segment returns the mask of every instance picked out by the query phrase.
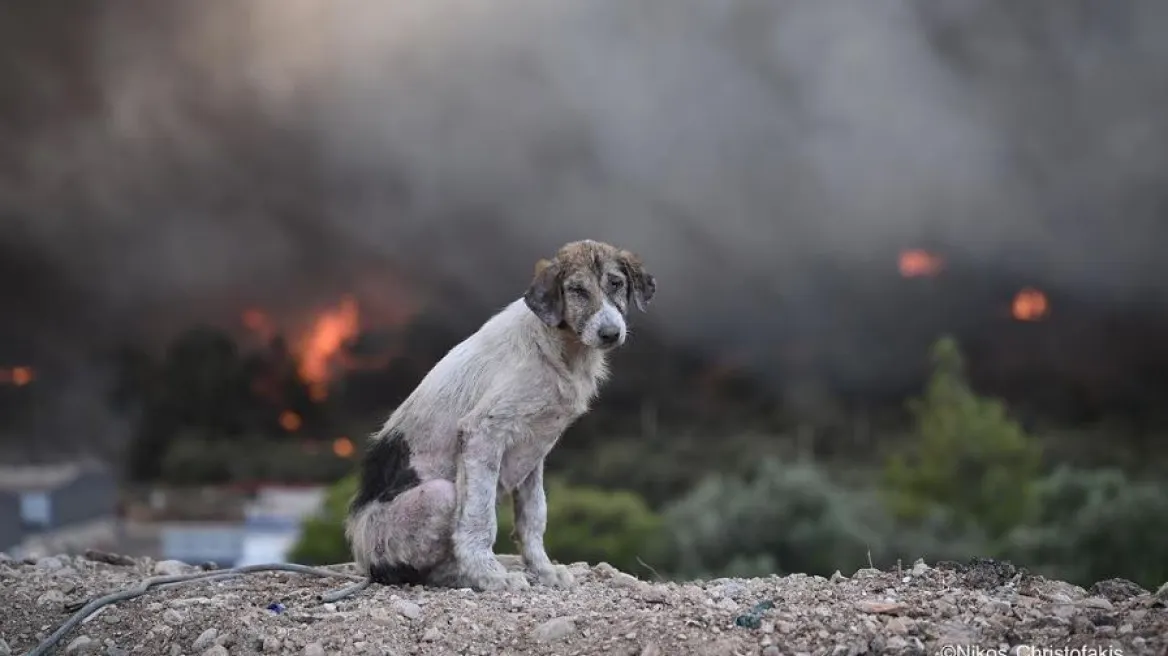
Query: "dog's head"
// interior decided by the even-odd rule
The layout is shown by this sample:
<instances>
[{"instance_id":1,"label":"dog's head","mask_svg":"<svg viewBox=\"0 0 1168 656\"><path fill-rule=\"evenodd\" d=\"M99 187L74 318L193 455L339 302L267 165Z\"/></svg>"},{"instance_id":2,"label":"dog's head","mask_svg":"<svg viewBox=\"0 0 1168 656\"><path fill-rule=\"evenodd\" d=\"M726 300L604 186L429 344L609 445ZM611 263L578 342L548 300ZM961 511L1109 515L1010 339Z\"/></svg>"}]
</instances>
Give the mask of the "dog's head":
<instances>
[{"instance_id":1,"label":"dog's head","mask_svg":"<svg viewBox=\"0 0 1168 656\"><path fill-rule=\"evenodd\" d=\"M655 277L645 271L638 255L602 242L583 240L564 245L551 260L542 260L537 264L534 278L525 295L526 304L547 326L569 331L588 347L606 350L623 345L627 334L626 318L632 304L643 312L656 291Z\"/></svg>"}]
</instances>

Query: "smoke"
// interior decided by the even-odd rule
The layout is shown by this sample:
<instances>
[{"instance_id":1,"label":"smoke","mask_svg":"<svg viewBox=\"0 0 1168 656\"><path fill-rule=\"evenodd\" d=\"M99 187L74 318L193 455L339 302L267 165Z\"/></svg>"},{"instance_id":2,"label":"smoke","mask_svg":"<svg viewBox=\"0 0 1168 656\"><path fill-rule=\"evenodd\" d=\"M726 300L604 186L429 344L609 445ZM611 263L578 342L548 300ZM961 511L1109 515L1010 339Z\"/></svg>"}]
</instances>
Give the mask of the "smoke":
<instances>
[{"instance_id":1,"label":"smoke","mask_svg":"<svg viewBox=\"0 0 1168 656\"><path fill-rule=\"evenodd\" d=\"M1168 41L1168 6L1157 0L1071 1L949 0L625 0L368 2L364 0L202 0L198 3L87 3L72 1L14 4L0 18L0 107L0 256L25 263L32 292L0 289L0 302L25 319L0 329L0 336L60 344L61 335L121 334L147 317L176 324L250 303L296 306L395 275L493 307L520 295L534 262L571 238L606 239L639 252L661 283L653 312L678 338L727 342L765 363L773 335L832 332L855 342L866 329L824 314L825 275L862 280L894 269L897 250L924 242L989 275L1007 272L1097 298L1166 300L1168 266L1160 255L1168 190Z\"/></svg>"}]
</instances>

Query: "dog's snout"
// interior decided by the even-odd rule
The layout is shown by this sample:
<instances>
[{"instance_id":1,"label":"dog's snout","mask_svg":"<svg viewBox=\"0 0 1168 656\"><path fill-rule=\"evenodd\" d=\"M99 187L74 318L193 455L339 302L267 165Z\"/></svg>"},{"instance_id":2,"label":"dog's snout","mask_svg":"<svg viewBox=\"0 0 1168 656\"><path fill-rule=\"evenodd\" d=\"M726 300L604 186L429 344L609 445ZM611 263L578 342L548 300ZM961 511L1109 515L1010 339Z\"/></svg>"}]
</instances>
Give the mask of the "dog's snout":
<instances>
[{"instance_id":1,"label":"dog's snout","mask_svg":"<svg viewBox=\"0 0 1168 656\"><path fill-rule=\"evenodd\" d=\"M597 333L600 340L606 346L614 344L620 339L621 333L619 326L611 325L607 325L599 328L598 333Z\"/></svg>"}]
</instances>

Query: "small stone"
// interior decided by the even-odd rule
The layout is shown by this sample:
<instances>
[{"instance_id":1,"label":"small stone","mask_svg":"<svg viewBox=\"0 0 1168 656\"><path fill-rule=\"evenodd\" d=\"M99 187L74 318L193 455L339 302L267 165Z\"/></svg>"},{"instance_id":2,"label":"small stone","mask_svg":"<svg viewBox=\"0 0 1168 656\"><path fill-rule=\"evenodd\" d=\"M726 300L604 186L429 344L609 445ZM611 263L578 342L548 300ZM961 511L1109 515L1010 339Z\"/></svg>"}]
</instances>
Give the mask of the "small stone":
<instances>
[{"instance_id":1,"label":"small stone","mask_svg":"<svg viewBox=\"0 0 1168 656\"><path fill-rule=\"evenodd\" d=\"M737 600L745 594L746 589L742 584L735 582L727 582L718 587L718 591L722 597L733 600Z\"/></svg>"},{"instance_id":2,"label":"small stone","mask_svg":"<svg viewBox=\"0 0 1168 656\"><path fill-rule=\"evenodd\" d=\"M84 552L83 556L86 560L118 566L131 566L135 564L133 559L124 555L100 551L93 549L89 549Z\"/></svg>"},{"instance_id":3,"label":"small stone","mask_svg":"<svg viewBox=\"0 0 1168 656\"><path fill-rule=\"evenodd\" d=\"M862 601L855 605L862 612L874 614L884 614L888 615L899 614L907 609L905 605L897 602Z\"/></svg>"},{"instance_id":4,"label":"small stone","mask_svg":"<svg viewBox=\"0 0 1168 656\"><path fill-rule=\"evenodd\" d=\"M779 648L773 645L770 645L763 648L762 653L761 651L762 656L781 656L781 652Z\"/></svg>"},{"instance_id":5,"label":"small stone","mask_svg":"<svg viewBox=\"0 0 1168 656\"><path fill-rule=\"evenodd\" d=\"M626 573L614 570L614 573L608 582L610 586L617 588L631 588L637 586L640 582L640 580L633 576Z\"/></svg>"},{"instance_id":6,"label":"small stone","mask_svg":"<svg viewBox=\"0 0 1168 656\"><path fill-rule=\"evenodd\" d=\"M93 640L84 634L71 641L65 649L65 654L82 654L93 653L100 649L101 643Z\"/></svg>"},{"instance_id":7,"label":"small stone","mask_svg":"<svg viewBox=\"0 0 1168 656\"><path fill-rule=\"evenodd\" d=\"M393 624L394 620L386 609L382 607L374 607L369 611L370 619L376 624L386 626Z\"/></svg>"},{"instance_id":8,"label":"small stone","mask_svg":"<svg viewBox=\"0 0 1168 656\"><path fill-rule=\"evenodd\" d=\"M11 649L7 642L3 639L0 639L0 656L11 656Z\"/></svg>"},{"instance_id":9,"label":"small stone","mask_svg":"<svg viewBox=\"0 0 1168 656\"><path fill-rule=\"evenodd\" d=\"M839 583L847 578L837 569L831 576L829 580L832 583Z\"/></svg>"},{"instance_id":10,"label":"small stone","mask_svg":"<svg viewBox=\"0 0 1168 656\"><path fill-rule=\"evenodd\" d=\"M420 618L422 614L422 609L418 604L405 600L399 600L393 603L394 609L401 615L412 620L416 620Z\"/></svg>"},{"instance_id":11,"label":"small stone","mask_svg":"<svg viewBox=\"0 0 1168 656\"><path fill-rule=\"evenodd\" d=\"M922 559L918 559L914 564L912 568L911 572L913 576L920 576L928 572L930 568Z\"/></svg>"},{"instance_id":12,"label":"small stone","mask_svg":"<svg viewBox=\"0 0 1168 656\"><path fill-rule=\"evenodd\" d=\"M184 614L174 609L167 609L162 616L162 620L167 624L174 626L180 626L185 620Z\"/></svg>"},{"instance_id":13,"label":"small stone","mask_svg":"<svg viewBox=\"0 0 1168 656\"><path fill-rule=\"evenodd\" d=\"M883 573L879 570L874 568L862 568L857 570L853 576L853 578L860 579L864 579L878 577Z\"/></svg>"},{"instance_id":14,"label":"small stone","mask_svg":"<svg viewBox=\"0 0 1168 656\"><path fill-rule=\"evenodd\" d=\"M576 625L574 619L570 617L556 617L541 624L532 631L532 637L535 641L543 643L555 641L563 639L576 631Z\"/></svg>"},{"instance_id":15,"label":"small stone","mask_svg":"<svg viewBox=\"0 0 1168 656\"><path fill-rule=\"evenodd\" d=\"M107 644L105 652L106 656L128 656L129 652L127 650L120 648L113 644Z\"/></svg>"},{"instance_id":16,"label":"small stone","mask_svg":"<svg viewBox=\"0 0 1168 656\"><path fill-rule=\"evenodd\" d=\"M303 651L303 656L326 656L326 652L322 644L318 642L314 642L306 645Z\"/></svg>"},{"instance_id":17,"label":"small stone","mask_svg":"<svg viewBox=\"0 0 1168 656\"><path fill-rule=\"evenodd\" d=\"M60 590L49 590L37 597L37 605L50 605L61 604L65 602L65 596Z\"/></svg>"},{"instance_id":18,"label":"small stone","mask_svg":"<svg viewBox=\"0 0 1168 656\"><path fill-rule=\"evenodd\" d=\"M656 586L648 584L642 584L638 586L637 593L638 597L643 601L647 603L651 603L660 604L665 602L666 598L665 589L660 586Z\"/></svg>"},{"instance_id":19,"label":"small stone","mask_svg":"<svg viewBox=\"0 0 1168 656\"><path fill-rule=\"evenodd\" d=\"M1103 610L1113 610L1114 606L1110 601L1102 597L1089 597L1080 601L1080 605L1087 608Z\"/></svg>"},{"instance_id":20,"label":"small stone","mask_svg":"<svg viewBox=\"0 0 1168 656\"><path fill-rule=\"evenodd\" d=\"M216 628L208 628L198 635L192 644L192 650L196 652L202 652L206 650L214 644L219 632Z\"/></svg>"},{"instance_id":21,"label":"small stone","mask_svg":"<svg viewBox=\"0 0 1168 656\"><path fill-rule=\"evenodd\" d=\"M651 642L644 645L640 651L639 656L663 656L663 651L656 643Z\"/></svg>"},{"instance_id":22,"label":"small stone","mask_svg":"<svg viewBox=\"0 0 1168 656\"><path fill-rule=\"evenodd\" d=\"M202 652L202 656L230 656L230 654L226 647L219 645L211 645L209 648Z\"/></svg>"},{"instance_id":23,"label":"small stone","mask_svg":"<svg viewBox=\"0 0 1168 656\"><path fill-rule=\"evenodd\" d=\"M173 576L185 574L188 566L184 562L176 560L164 560L158 562L154 565L153 572L156 576Z\"/></svg>"},{"instance_id":24,"label":"small stone","mask_svg":"<svg viewBox=\"0 0 1168 656\"><path fill-rule=\"evenodd\" d=\"M54 571L62 569L64 565L60 558L53 556L39 557L35 562L36 569L50 571Z\"/></svg>"},{"instance_id":25,"label":"small stone","mask_svg":"<svg viewBox=\"0 0 1168 656\"><path fill-rule=\"evenodd\" d=\"M441 639L442 635L442 631L436 627L431 627L425 631L421 639L424 642L435 642Z\"/></svg>"},{"instance_id":26,"label":"small stone","mask_svg":"<svg viewBox=\"0 0 1168 656\"><path fill-rule=\"evenodd\" d=\"M262 639L261 650L265 653L275 653L280 651L282 644L280 640L273 636L266 636Z\"/></svg>"}]
</instances>

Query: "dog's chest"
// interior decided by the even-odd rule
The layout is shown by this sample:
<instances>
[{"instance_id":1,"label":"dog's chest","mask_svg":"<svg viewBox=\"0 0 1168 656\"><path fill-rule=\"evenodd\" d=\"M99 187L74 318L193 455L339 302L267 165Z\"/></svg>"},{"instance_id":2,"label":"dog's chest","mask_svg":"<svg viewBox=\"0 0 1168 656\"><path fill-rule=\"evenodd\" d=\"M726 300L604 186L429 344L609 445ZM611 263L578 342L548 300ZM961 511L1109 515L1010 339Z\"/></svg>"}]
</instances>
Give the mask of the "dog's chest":
<instances>
[{"instance_id":1,"label":"dog's chest","mask_svg":"<svg viewBox=\"0 0 1168 656\"><path fill-rule=\"evenodd\" d=\"M566 428L576 417L577 413L557 413L541 419L533 430L517 437L505 450L500 468L499 483L503 490L512 491L540 464L555 445Z\"/></svg>"}]
</instances>

